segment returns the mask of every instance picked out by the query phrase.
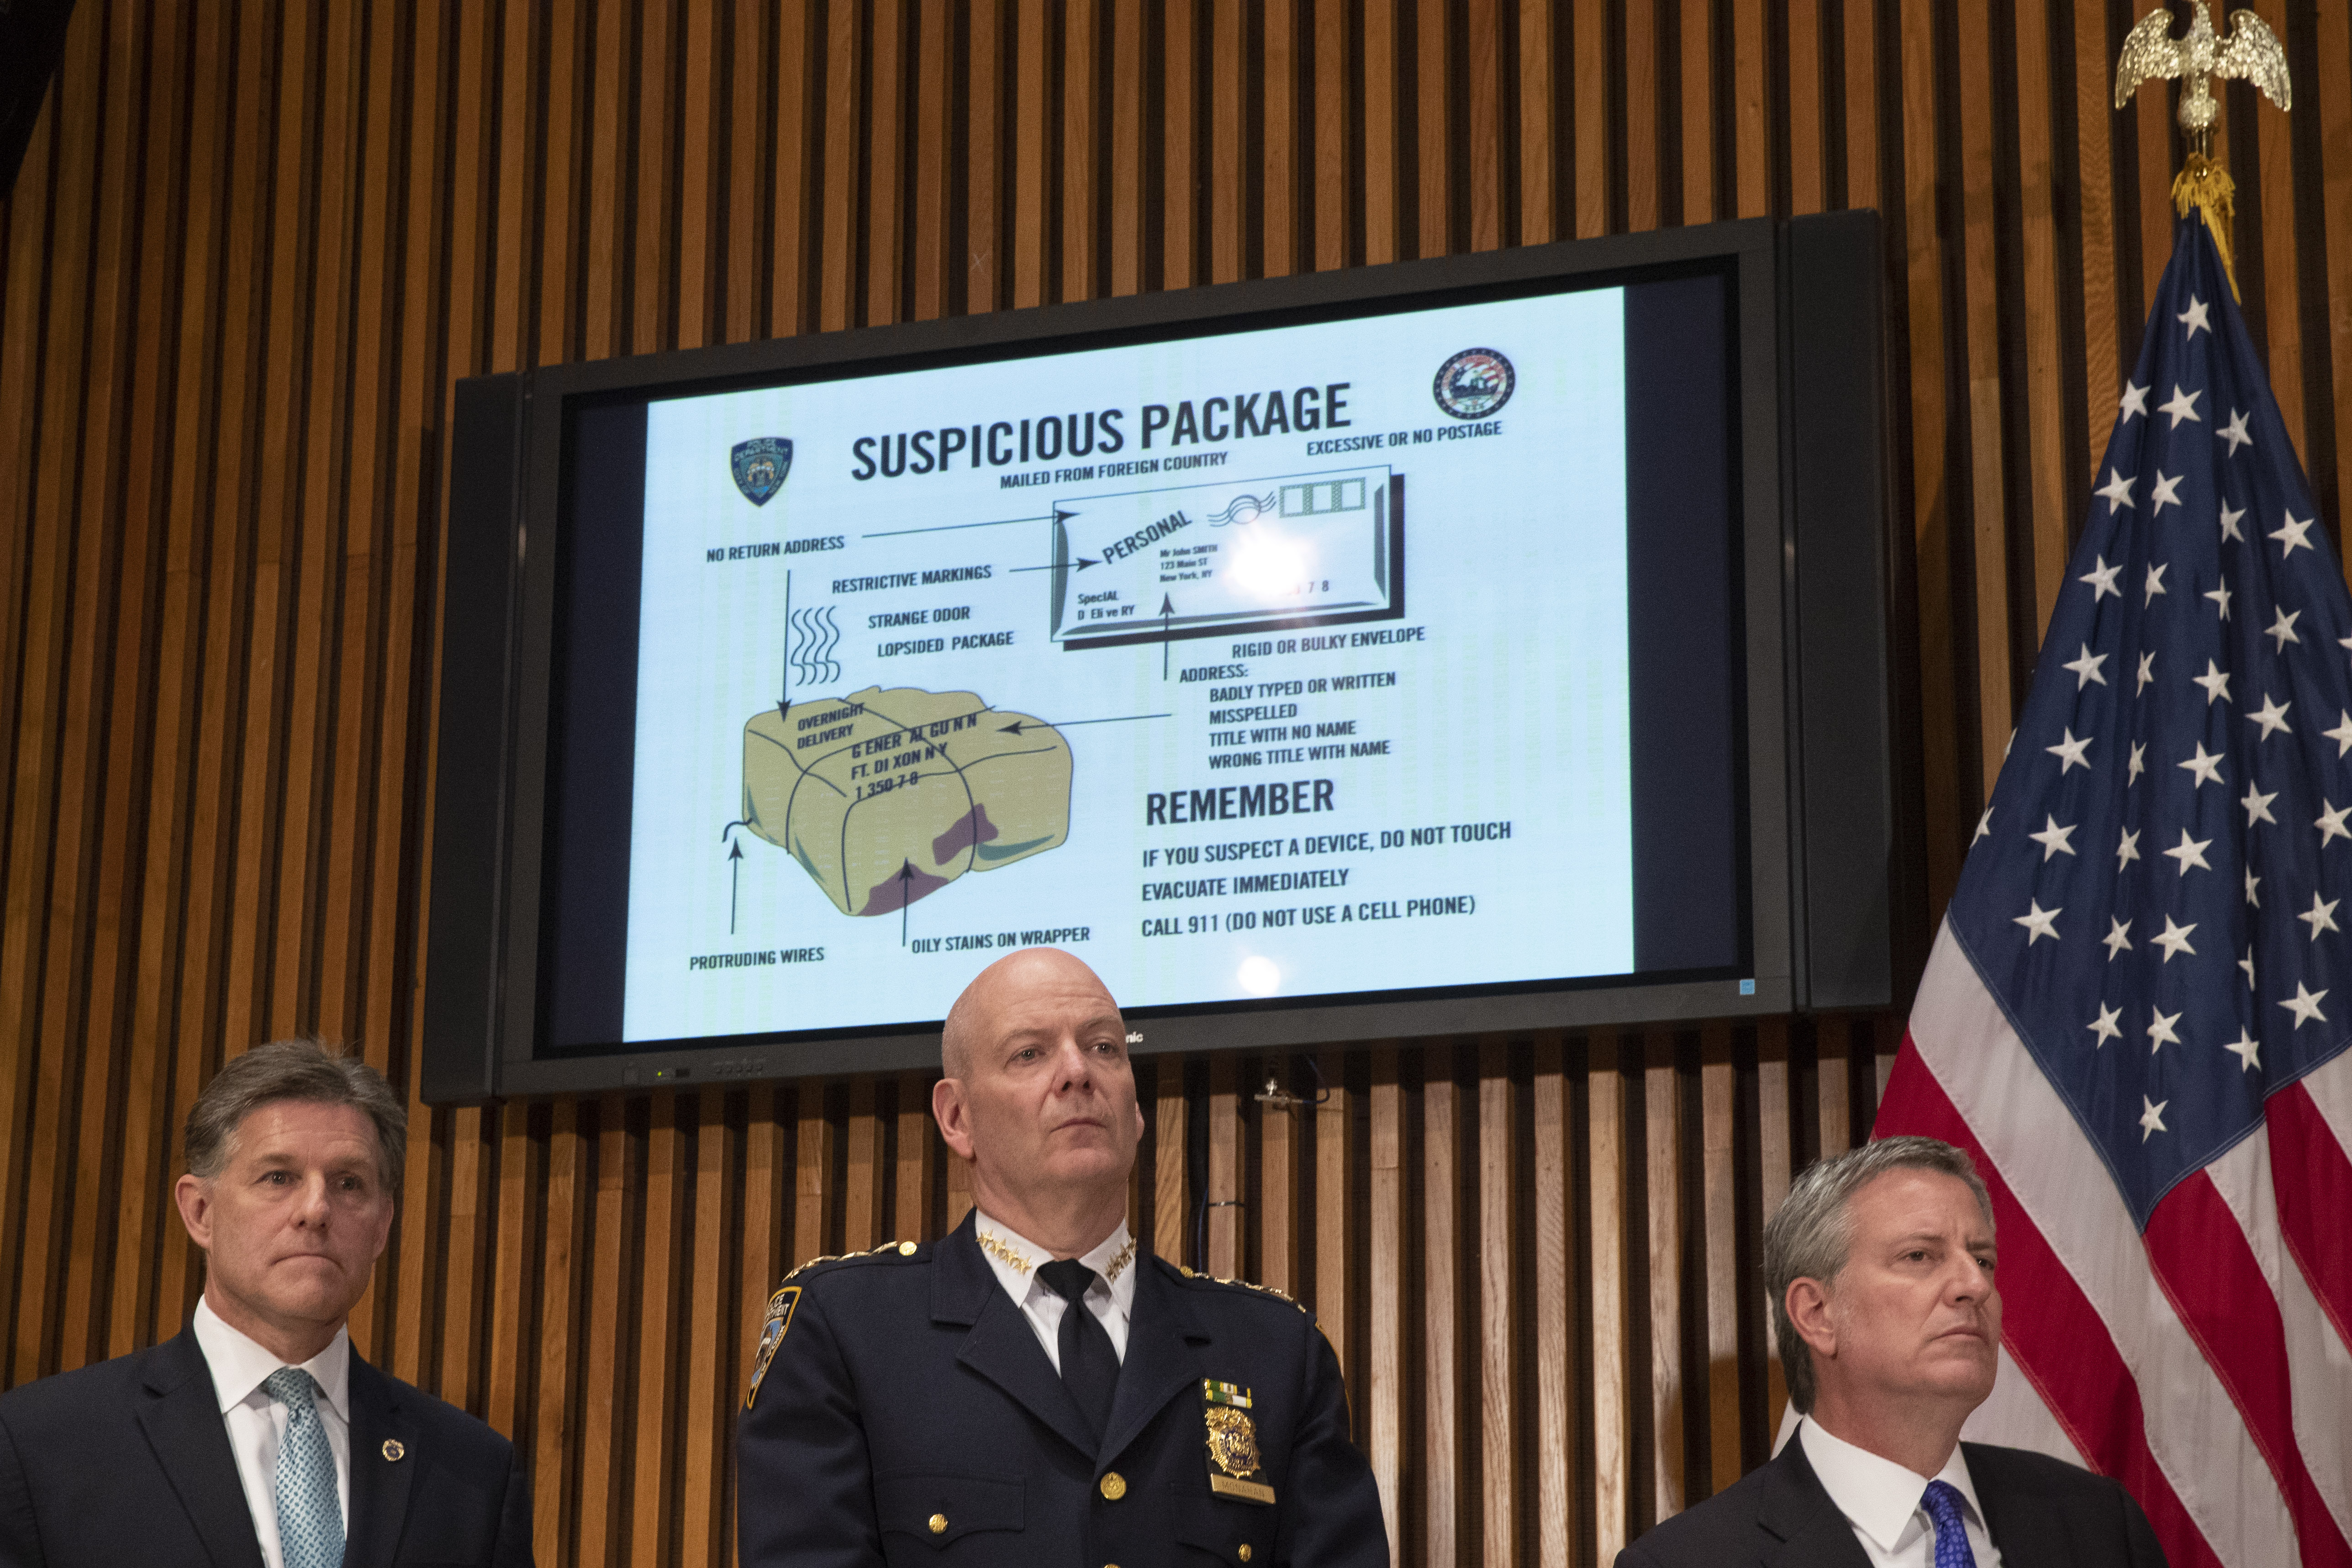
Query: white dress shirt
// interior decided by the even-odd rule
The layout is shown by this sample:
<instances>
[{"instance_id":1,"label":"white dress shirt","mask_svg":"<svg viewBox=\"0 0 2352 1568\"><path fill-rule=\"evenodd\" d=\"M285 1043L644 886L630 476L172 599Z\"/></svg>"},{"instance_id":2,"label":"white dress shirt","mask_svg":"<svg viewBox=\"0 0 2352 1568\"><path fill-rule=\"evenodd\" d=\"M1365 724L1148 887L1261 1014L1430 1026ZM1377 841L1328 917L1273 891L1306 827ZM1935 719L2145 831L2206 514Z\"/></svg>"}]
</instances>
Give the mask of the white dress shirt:
<instances>
[{"instance_id":1,"label":"white dress shirt","mask_svg":"<svg viewBox=\"0 0 2352 1568\"><path fill-rule=\"evenodd\" d=\"M221 1318L204 1299L194 1312L193 1331L207 1363L246 1498L267 1568L285 1568L276 1506L276 1464L289 1416L288 1408L260 1385L287 1363ZM348 1531L350 1481L349 1339L347 1330L339 1330L330 1346L301 1366L320 1386L316 1408L335 1459L339 1505Z\"/></svg>"},{"instance_id":2,"label":"white dress shirt","mask_svg":"<svg viewBox=\"0 0 2352 1568\"><path fill-rule=\"evenodd\" d=\"M2000 1568L2001 1556L1990 1541L1962 1451L1958 1446L1936 1477L1922 1477L1886 1458L1838 1438L1807 1415L1797 1431L1806 1457L1828 1494L1848 1521L1874 1568L1934 1568L1935 1525L1920 1501L1931 1479L1949 1483L1960 1494L1962 1524L1978 1568Z\"/></svg>"},{"instance_id":3,"label":"white dress shirt","mask_svg":"<svg viewBox=\"0 0 2352 1568\"><path fill-rule=\"evenodd\" d=\"M1054 1259L1051 1251L1026 1239L981 1212L975 1214L976 1236L989 1264L1004 1289L1029 1323L1058 1376L1058 1331L1067 1301L1037 1276L1037 1268ZM1134 1245L1124 1219L1108 1237L1077 1259L1098 1276L1081 1300L1104 1327L1117 1356L1123 1363L1135 1290Z\"/></svg>"}]
</instances>

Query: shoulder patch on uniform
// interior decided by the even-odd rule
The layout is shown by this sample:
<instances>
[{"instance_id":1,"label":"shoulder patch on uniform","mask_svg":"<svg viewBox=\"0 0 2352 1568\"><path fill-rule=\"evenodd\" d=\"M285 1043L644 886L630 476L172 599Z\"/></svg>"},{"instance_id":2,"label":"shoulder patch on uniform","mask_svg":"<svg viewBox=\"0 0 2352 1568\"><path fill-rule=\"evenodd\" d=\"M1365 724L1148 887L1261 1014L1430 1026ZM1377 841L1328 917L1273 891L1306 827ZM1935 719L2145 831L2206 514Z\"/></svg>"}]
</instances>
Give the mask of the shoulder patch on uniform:
<instances>
[{"instance_id":1,"label":"shoulder patch on uniform","mask_svg":"<svg viewBox=\"0 0 2352 1568\"><path fill-rule=\"evenodd\" d=\"M1178 1269L1185 1279L1195 1284L1225 1287L1272 1298L1290 1305L1312 1320L1314 1315L1307 1308L1278 1289L1241 1279L1213 1276L1179 1265Z\"/></svg>"},{"instance_id":2,"label":"shoulder patch on uniform","mask_svg":"<svg viewBox=\"0 0 2352 1568\"><path fill-rule=\"evenodd\" d=\"M786 1284L806 1272L824 1265L844 1264L890 1258L912 1258L921 1250L918 1243L911 1241L893 1241L867 1250L841 1255L830 1255L810 1258L794 1267L782 1279Z\"/></svg>"},{"instance_id":3,"label":"shoulder patch on uniform","mask_svg":"<svg viewBox=\"0 0 2352 1568\"><path fill-rule=\"evenodd\" d=\"M747 1412L752 1407L765 1375L782 1339L787 1331L801 1292L802 1287L787 1285L780 1289L770 1298L761 1336L756 1348L752 1371L744 1402Z\"/></svg>"}]
</instances>

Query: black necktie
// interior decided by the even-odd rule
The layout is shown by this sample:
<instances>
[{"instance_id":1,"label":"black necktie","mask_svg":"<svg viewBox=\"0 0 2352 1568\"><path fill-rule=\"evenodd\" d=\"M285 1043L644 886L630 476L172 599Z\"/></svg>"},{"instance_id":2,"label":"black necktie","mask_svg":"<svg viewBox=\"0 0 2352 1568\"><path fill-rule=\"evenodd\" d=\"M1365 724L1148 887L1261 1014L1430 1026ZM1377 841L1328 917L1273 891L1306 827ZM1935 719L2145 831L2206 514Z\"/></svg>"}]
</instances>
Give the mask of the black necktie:
<instances>
[{"instance_id":1,"label":"black necktie","mask_svg":"<svg viewBox=\"0 0 2352 1568\"><path fill-rule=\"evenodd\" d=\"M1099 1442L1108 1426L1120 1364L1106 1329L1084 1301L1085 1293L1099 1278L1077 1259L1064 1259L1045 1264L1039 1268L1040 1279L1067 1303L1059 1325L1057 1348L1062 1381Z\"/></svg>"}]
</instances>

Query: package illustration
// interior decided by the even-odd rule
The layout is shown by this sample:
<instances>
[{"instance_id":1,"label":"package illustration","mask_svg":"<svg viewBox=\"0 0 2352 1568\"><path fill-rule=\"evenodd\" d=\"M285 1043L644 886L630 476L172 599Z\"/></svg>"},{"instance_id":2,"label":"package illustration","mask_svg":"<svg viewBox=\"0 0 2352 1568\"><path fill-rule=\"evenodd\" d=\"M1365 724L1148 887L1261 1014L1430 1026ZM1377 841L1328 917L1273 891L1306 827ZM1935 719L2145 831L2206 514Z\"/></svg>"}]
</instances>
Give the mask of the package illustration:
<instances>
[{"instance_id":1,"label":"package illustration","mask_svg":"<svg viewBox=\"0 0 2352 1568\"><path fill-rule=\"evenodd\" d=\"M871 687L845 698L822 699L761 710L743 729L743 821L752 833L791 853L844 915L891 914L973 870L987 871L1057 847L1067 837L1073 757L1060 731L1034 717L991 708L974 692Z\"/></svg>"}]
</instances>

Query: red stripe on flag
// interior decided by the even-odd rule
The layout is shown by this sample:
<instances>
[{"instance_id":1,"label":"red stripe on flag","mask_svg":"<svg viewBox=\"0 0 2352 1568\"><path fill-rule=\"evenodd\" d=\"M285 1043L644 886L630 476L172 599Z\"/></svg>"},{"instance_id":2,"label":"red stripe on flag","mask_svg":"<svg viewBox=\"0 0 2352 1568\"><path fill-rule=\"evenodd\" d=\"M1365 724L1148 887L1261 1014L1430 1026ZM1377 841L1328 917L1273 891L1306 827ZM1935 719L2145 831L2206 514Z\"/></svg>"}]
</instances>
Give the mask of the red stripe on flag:
<instances>
[{"instance_id":1,"label":"red stripe on flag","mask_svg":"<svg viewBox=\"0 0 2352 1568\"><path fill-rule=\"evenodd\" d=\"M2156 1205L2142 1234L2158 1282L2241 1412L2252 1438L2275 1476L2295 1527L2305 1568L2352 1568L2352 1547L2314 1485L2294 1432L2291 1382L2284 1323L2277 1300L2234 1214L2204 1170L2185 1178Z\"/></svg>"},{"instance_id":2,"label":"red stripe on flag","mask_svg":"<svg viewBox=\"0 0 2352 1568\"><path fill-rule=\"evenodd\" d=\"M2298 1082L2266 1100L2266 1114L2274 1194L2284 1241L2314 1294L2346 1344L2352 1347L2352 1248L2345 1242L2345 1216L2352 1214L2352 1163L2304 1084Z\"/></svg>"},{"instance_id":3,"label":"red stripe on flag","mask_svg":"<svg viewBox=\"0 0 2352 1568\"><path fill-rule=\"evenodd\" d=\"M1961 1114L1927 1068L1907 1032L1880 1105L1874 1138L1911 1132L1942 1139L1968 1152L1984 1180L1992 1201L1998 1243L2004 1343L2079 1449L2103 1472L2120 1480L2147 1514L2174 1568L2221 1563L2149 1451L2138 1387L2105 1324L2018 1200Z\"/></svg>"}]
</instances>

